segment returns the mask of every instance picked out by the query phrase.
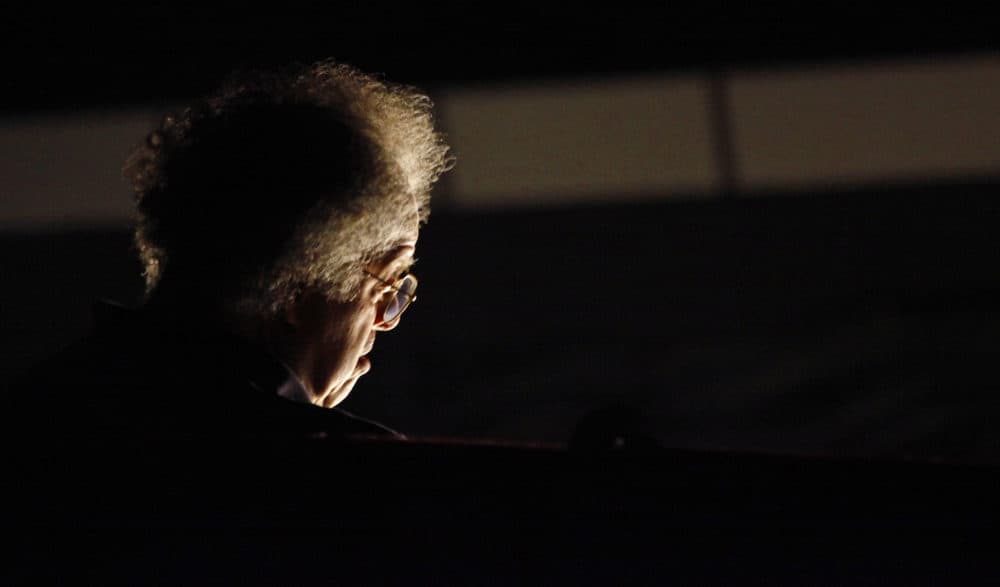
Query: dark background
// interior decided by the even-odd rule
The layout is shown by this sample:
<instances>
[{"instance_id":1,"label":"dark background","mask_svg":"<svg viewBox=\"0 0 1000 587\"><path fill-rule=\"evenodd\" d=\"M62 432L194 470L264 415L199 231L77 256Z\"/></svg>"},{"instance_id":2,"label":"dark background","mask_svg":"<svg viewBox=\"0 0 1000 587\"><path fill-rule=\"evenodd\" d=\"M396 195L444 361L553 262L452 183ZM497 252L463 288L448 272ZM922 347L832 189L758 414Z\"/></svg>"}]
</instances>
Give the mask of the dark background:
<instances>
[{"instance_id":1,"label":"dark background","mask_svg":"<svg viewBox=\"0 0 1000 587\"><path fill-rule=\"evenodd\" d=\"M880 9L868 3L844 3L825 13L812 8L796 11L780 4L757 3L751 8L689 4L658 9L619 2L586 7L544 3L481 3L474 6L456 3L338 3L330 5L289 2L250 9L215 2L183 7L172 3L146 2L111 8L89 5L83 8L13 7L6 14L2 39L4 65L2 105L7 112L155 103L189 98L211 90L223 75L240 66L334 57L368 71L385 73L390 80L423 86L630 73L699 71L858 61L885 58L950 56L996 50L998 44L993 23L981 13L953 6L904 11Z\"/></svg>"},{"instance_id":2,"label":"dark background","mask_svg":"<svg viewBox=\"0 0 1000 587\"><path fill-rule=\"evenodd\" d=\"M993 461L1000 457L1000 410L994 366L998 313L996 180L978 179L787 194L731 194L717 200L510 210L479 215L438 206L423 236L419 253L420 300L397 331L380 339L371 371L345 407L416 434L565 442L583 415L618 405L637 414L637 425L665 446ZM789 17L778 11L711 19L624 11L587 18L505 5L476 9L437 5L409 11L384 6L315 11L288 5L263 14L142 4L56 16L14 11L4 26L3 116L168 103L207 91L232 67L261 62L306 61L331 56L393 79L430 88L510 80L588 77L621 72L666 73L973 54L996 50L988 20L934 14L918 23L872 13L867 20ZM90 304L100 296L136 303L141 285L126 231L96 230L2 234L2 374L7 377L87 330Z\"/></svg>"}]
</instances>

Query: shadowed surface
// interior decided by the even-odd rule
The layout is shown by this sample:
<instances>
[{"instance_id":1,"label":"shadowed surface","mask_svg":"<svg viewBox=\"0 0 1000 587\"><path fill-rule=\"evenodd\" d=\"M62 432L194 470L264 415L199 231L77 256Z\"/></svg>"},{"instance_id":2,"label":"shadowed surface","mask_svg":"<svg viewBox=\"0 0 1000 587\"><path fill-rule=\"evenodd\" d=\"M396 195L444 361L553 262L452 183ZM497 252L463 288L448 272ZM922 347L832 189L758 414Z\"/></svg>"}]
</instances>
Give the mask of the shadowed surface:
<instances>
[{"instance_id":1,"label":"shadowed surface","mask_svg":"<svg viewBox=\"0 0 1000 587\"><path fill-rule=\"evenodd\" d=\"M664 446L853 455L995 461L1000 455L1000 437L995 426L1000 410L992 362L998 351L997 258L994 236L1000 215L992 183L887 189L812 196L514 212L479 216L440 213L431 219L419 246L420 299L397 330L379 337L372 355L373 367L344 407L412 434L567 443L581 417L617 405L639 414L632 422ZM6 237L2 248L7 282L3 307L3 372L13 373L85 331L92 299L102 296L133 302L140 290L137 264L130 259L126 233L78 233L40 237Z\"/></svg>"}]
</instances>

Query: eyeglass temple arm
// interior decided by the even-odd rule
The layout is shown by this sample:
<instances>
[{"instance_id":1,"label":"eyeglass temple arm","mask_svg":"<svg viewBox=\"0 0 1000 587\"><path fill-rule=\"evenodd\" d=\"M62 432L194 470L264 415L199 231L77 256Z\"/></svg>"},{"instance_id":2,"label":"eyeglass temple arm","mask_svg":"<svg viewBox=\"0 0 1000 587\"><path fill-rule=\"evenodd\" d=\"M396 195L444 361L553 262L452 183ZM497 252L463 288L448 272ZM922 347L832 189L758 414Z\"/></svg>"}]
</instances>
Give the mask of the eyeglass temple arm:
<instances>
[{"instance_id":1,"label":"eyeglass temple arm","mask_svg":"<svg viewBox=\"0 0 1000 587\"><path fill-rule=\"evenodd\" d=\"M400 293L401 293L409 298L411 303L416 300L415 294L408 293L404 292L400 289L398 285L391 283L384 279L366 270L365 269L364 273ZM406 276L404 275L398 282L403 280Z\"/></svg>"}]
</instances>

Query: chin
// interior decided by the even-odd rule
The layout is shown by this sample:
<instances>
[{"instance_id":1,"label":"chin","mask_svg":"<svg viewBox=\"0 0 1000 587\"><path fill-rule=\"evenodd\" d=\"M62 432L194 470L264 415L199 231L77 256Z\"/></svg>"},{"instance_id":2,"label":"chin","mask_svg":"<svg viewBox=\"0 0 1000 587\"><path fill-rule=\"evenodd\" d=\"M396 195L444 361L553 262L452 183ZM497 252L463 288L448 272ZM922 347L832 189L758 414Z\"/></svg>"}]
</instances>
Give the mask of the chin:
<instances>
[{"instance_id":1,"label":"chin","mask_svg":"<svg viewBox=\"0 0 1000 587\"><path fill-rule=\"evenodd\" d=\"M345 400L350 394L357 379L351 379L340 387L327 395L323 403L323 407L328 408L333 408Z\"/></svg>"}]
</instances>

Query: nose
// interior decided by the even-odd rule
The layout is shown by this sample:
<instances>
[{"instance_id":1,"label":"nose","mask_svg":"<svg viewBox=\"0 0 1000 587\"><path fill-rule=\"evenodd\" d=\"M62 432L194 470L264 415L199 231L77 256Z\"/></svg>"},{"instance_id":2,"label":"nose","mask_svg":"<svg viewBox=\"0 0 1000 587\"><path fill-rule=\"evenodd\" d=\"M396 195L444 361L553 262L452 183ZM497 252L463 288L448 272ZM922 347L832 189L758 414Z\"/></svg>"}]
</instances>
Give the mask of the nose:
<instances>
[{"instance_id":1,"label":"nose","mask_svg":"<svg viewBox=\"0 0 1000 587\"><path fill-rule=\"evenodd\" d=\"M375 324L373 325L373 329L377 331L390 331L396 328L400 321L398 315L397 318L389 322L376 320Z\"/></svg>"}]
</instances>

